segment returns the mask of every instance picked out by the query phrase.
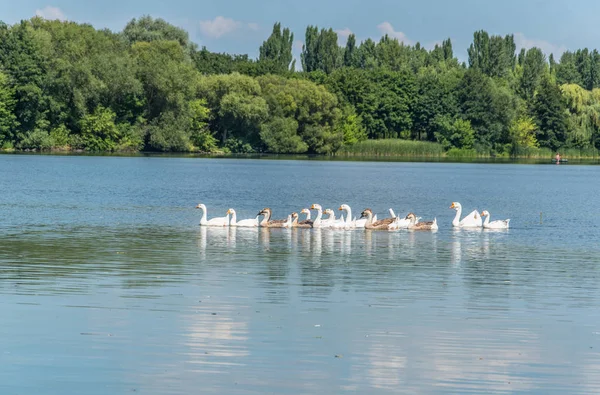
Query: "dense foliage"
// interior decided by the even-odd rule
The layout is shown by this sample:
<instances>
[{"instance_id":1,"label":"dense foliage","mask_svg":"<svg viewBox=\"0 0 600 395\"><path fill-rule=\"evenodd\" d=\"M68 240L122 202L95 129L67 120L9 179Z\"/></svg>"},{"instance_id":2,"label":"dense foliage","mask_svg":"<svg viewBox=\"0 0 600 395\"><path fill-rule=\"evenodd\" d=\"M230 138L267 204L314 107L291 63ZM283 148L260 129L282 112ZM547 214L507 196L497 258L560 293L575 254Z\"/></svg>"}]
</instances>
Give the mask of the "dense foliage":
<instances>
[{"instance_id":1,"label":"dense foliage","mask_svg":"<svg viewBox=\"0 0 600 395\"><path fill-rule=\"evenodd\" d=\"M130 21L120 33L96 29L89 25L33 18L11 26L0 23L0 147L4 149L81 149L91 151L143 150L162 151L313 153L320 154L370 152L385 146L386 152L401 148L416 153L422 152L513 156L530 149L600 149L600 53L586 49L563 53L558 62L537 48L517 50L513 36L491 36L485 31L475 32L468 53L468 64L462 64L456 59L450 39L428 51L419 44L406 45L386 35L378 41L368 39L359 43L353 34L341 48L335 30L307 26L300 60L303 71L298 71L292 53L294 34L278 23L260 47L258 60L244 55L213 53L190 42L187 32L160 19L146 16ZM394 138L420 143L367 144L365 140Z\"/></svg>"}]
</instances>

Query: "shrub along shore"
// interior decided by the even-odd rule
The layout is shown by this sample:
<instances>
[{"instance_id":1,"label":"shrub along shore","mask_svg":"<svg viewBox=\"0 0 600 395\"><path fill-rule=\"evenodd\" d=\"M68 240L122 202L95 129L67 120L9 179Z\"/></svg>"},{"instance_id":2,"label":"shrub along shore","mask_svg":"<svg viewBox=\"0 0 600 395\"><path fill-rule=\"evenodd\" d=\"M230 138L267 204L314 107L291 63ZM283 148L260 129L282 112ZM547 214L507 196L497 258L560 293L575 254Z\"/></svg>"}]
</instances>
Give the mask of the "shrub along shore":
<instances>
[{"instance_id":1,"label":"shrub along shore","mask_svg":"<svg viewBox=\"0 0 600 395\"><path fill-rule=\"evenodd\" d=\"M0 23L0 151L168 152L337 155L343 157L501 158L551 158L557 151L567 158L597 158L600 145L600 53L587 48L563 53L558 61L535 47L517 51L513 35L495 36L483 31L476 31L468 51L468 64L457 61L450 38L428 50L419 44L407 45L386 35L378 41L368 39L359 43L353 34L342 47L333 29L307 26L300 60L302 71L298 71L292 53L294 33L277 23L260 48L257 60L245 55L215 53L190 41L187 32L160 19L147 16L132 20L120 31L99 30L87 24L47 20L37 17L11 25Z\"/></svg>"}]
</instances>

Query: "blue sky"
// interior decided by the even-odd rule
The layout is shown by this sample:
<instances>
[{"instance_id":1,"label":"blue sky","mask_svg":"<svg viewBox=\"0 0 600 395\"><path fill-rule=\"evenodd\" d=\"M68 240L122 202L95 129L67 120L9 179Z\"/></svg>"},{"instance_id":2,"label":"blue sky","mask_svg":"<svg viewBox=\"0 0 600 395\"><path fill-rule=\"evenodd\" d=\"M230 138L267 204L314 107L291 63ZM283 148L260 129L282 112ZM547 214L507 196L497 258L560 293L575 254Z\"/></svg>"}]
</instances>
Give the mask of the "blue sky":
<instances>
[{"instance_id":1,"label":"blue sky","mask_svg":"<svg viewBox=\"0 0 600 395\"><path fill-rule=\"evenodd\" d=\"M299 53L307 24L312 24L321 27L331 27L339 32L342 45L349 31L355 33L359 40L369 38L378 39L385 32L411 45L418 41L428 48L448 37L452 39L456 55L462 60L467 60L466 50L475 30L484 29L493 34L514 34L518 47L538 46L547 53L552 52L559 56L565 49L600 48L600 30L598 20L600 13L600 1L582 0L571 6L568 1L550 0L507 0L499 1L469 0L456 1L440 0L362 0L311 0L297 1L269 0L258 1L248 0L173 0L168 2L156 0L108 0L100 1L62 0L1 0L0 15L3 21L11 24L38 14L50 19L65 19L93 24L96 28L108 28L115 31L121 30L130 19L146 14L164 19L189 31L191 40L216 52L247 53L255 57L261 43L270 33L274 22L279 21L295 33L295 54Z\"/></svg>"}]
</instances>

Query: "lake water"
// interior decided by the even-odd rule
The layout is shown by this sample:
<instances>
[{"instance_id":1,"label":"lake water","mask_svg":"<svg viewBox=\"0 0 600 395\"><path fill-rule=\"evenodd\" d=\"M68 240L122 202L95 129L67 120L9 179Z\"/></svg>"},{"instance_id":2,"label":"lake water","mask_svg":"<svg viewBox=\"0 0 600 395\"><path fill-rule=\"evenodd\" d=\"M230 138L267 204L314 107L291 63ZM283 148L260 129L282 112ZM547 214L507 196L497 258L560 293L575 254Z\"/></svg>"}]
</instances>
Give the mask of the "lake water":
<instances>
[{"instance_id":1,"label":"lake water","mask_svg":"<svg viewBox=\"0 0 600 395\"><path fill-rule=\"evenodd\" d=\"M453 393L590 394L600 393L600 221L599 166L289 161L174 158L0 155L0 316L0 394L266 394L369 393L440 394ZM209 217L223 216L229 207L237 209L239 219L254 217L262 207L271 207L277 219L315 203L336 209L342 203L350 204L356 216L367 206L384 218L390 206L403 216L411 210L427 221L436 217L440 228L437 232L389 232L294 229L223 229L199 227L198 202L207 204ZM512 218L510 231L452 230L450 202L459 201L466 211L488 209L494 219Z\"/></svg>"}]
</instances>

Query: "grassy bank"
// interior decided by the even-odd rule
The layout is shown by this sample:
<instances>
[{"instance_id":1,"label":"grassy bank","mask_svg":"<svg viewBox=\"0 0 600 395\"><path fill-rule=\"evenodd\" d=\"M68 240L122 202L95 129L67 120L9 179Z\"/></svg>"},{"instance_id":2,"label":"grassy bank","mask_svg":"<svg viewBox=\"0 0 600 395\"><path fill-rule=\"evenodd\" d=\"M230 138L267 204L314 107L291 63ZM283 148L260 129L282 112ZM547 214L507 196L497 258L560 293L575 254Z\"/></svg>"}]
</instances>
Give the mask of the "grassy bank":
<instances>
[{"instance_id":1,"label":"grassy bank","mask_svg":"<svg viewBox=\"0 0 600 395\"><path fill-rule=\"evenodd\" d=\"M557 153L547 148L520 148L513 151L513 157L518 158L538 159L553 158ZM570 159L596 159L600 158L600 154L598 150L594 148L583 149L571 148L557 150L563 158Z\"/></svg>"},{"instance_id":2,"label":"grassy bank","mask_svg":"<svg viewBox=\"0 0 600 395\"><path fill-rule=\"evenodd\" d=\"M345 146L340 149L336 155L343 156L364 156L375 157L379 156L388 157L429 157L434 158L447 156L443 148L439 143L415 141L396 139L386 139L382 140L366 140L350 146Z\"/></svg>"},{"instance_id":3,"label":"grassy bank","mask_svg":"<svg viewBox=\"0 0 600 395\"><path fill-rule=\"evenodd\" d=\"M494 155L487 153L479 152L473 149L461 149L453 148L447 151L439 143L398 139L382 139L380 140L366 140L350 146L345 146L332 156L314 154L310 155L304 154L272 154L268 153L234 154L222 151L218 152L174 152L168 153L133 151L91 152L79 149L72 149L68 146L58 147L46 150L30 150L0 149L1 153L30 153L106 155L142 155L146 154L167 155L175 155L217 157L276 157L280 158L301 157L309 157L313 159L325 158L370 158L391 159L398 158L464 160L475 159L533 159L550 160L557 153L547 148L523 148L513 149L512 154ZM584 149L569 148L559 150L560 155L565 159L582 160L600 160L600 152L595 148Z\"/></svg>"},{"instance_id":4,"label":"grassy bank","mask_svg":"<svg viewBox=\"0 0 600 395\"><path fill-rule=\"evenodd\" d=\"M396 157L451 158L455 159L468 158L477 158L510 157L501 155L499 156L478 152L473 149L461 149L453 148L447 151L444 150L441 144L432 142L416 141L397 139L383 139L381 140L366 140L353 145L344 147L338 151L337 156L360 157ZM517 148L511 153L510 158L535 159L550 159L554 157L556 153L547 148ZM558 150L562 157L568 159L600 159L600 152L594 148L584 149L569 148Z\"/></svg>"}]
</instances>

